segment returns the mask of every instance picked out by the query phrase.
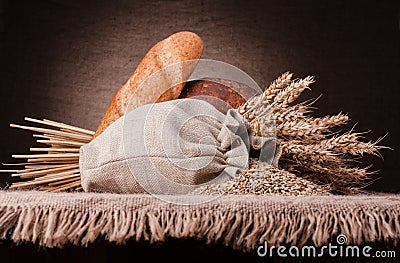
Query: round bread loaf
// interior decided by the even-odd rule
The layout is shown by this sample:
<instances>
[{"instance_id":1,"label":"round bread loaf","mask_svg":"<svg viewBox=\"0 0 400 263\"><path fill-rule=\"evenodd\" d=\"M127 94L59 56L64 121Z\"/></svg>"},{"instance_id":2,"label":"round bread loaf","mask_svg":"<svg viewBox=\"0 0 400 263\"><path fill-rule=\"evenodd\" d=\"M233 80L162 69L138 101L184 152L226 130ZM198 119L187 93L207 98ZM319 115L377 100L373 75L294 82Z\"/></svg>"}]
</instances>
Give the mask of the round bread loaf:
<instances>
[{"instance_id":1,"label":"round bread loaf","mask_svg":"<svg viewBox=\"0 0 400 263\"><path fill-rule=\"evenodd\" d=\"M257 95L257 91L245 84L229 80L217 78L209 78L207 79L191 81L187 82L182 91L180 98L194 98L206 101L213 105L215 107L222 112L225 113L231 108L237 108L244 103L253 96Z\"/></svg>"}]
</instances>

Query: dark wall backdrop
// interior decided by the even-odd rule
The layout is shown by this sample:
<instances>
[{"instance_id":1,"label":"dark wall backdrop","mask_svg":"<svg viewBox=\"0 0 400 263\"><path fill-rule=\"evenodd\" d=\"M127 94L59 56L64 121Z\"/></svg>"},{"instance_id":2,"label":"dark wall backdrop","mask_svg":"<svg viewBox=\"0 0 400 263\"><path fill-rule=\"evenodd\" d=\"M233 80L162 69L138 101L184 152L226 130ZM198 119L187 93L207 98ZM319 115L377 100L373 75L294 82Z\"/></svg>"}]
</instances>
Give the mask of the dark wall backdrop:
<instances>
[{"instance_id":1,"label":"dark wall backdrop","mask_svg":"<svg viewBox=\"0 0 400 263\"><path fill-rule=\"evenodd\" d=\"M365 139L373 140L388 133L382 144L392 147L393 151L381 151L384 159L368 158L380 172L369 189L388 192L400 192L399 156L400 136L399 114L400 64L400 1L250 1L181 1L134 1L124 0L108 1L48 0L42 1L10 0L0 2L0 45L1 50L0 91L0 162L11 162L11 153L26 153L33 142L30 132L15 130L8 127L10 123L23 123L23 116L52 119L90 129L95 129L116 90L125 82L150 47L160 40L177 31L190 30L199 34L205 42L204 58L220 60L236 66L245 71L264 87L283 72L289 70L299 77L314 75L317 81L302 99L323 95L316 105L316 115L331 114L341 111L349 113L352 122L344 128L349 129L357 122L356 131L369 131ZM1 175L0 184L12 181L8 175Z\"/></svg>"}]
</instances>

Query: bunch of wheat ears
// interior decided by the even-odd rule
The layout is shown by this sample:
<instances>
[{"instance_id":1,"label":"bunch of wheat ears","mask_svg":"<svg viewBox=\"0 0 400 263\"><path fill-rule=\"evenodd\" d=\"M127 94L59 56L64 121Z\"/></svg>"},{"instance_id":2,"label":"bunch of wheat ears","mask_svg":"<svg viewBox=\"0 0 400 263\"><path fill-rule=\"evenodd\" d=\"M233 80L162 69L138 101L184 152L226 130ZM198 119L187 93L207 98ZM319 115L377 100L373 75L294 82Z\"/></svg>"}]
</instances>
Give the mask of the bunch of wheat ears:
<instances>
[{"instance_id":1,"label":"bunch of wheat ears","mask_svg":"<svg viewBox=\"0 0 400 263\"><path fill-rule=\"evenodd\" d=\"M321 185L325 185L335 193L352 193L357 192L367 185L373 173L369 167L359 167L360 159L365 154L380 156L379 150L387 147L377 145L383 137L373 142L367 142L361 141L363 133L354 132L354 128L344 134L334 130L339 126L348 123L349 117L341 112L335 115L318 118L309 115L315 108L311 107L316 100L310 100L294 104L304 90L309 89L314 80L311 75L303 79L292 79L294 74L286 72L274 81L270 85L262 94L249 100L238 108L239 112L249 120L253 127L255 135L270 135L271 132L275 133L282 146L282 154L279 164L279 170L275 169L275 173L280 171L286 174L290 173L310 180ZM270 127L273 120L275 131L262 129L266 127Z\"/></svg>"}]
</instances>

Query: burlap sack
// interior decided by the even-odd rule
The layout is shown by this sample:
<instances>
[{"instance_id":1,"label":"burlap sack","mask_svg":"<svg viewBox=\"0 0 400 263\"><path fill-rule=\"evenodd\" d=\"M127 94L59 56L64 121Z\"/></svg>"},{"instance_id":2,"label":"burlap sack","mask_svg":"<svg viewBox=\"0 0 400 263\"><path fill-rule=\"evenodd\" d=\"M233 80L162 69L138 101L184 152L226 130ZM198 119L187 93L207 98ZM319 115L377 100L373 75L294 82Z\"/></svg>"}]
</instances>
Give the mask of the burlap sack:
<instances>
[{"instance_id":1,"label":"burlap sack","mask_svg":"<svg viewBox=\"0 0 400 263\"><path fill-rule=\"evenodd\" d=\"M275 150L277 144L275 138L262 138L249 135L246 123L242 116L233 109L224 114L205 101L190 99L182 99L142 106L128 113L109 126L103 133L88 144L81 147L80 154L80 166L82 186L85 191L124 193L182 194L192 192L196 187L209 183L221 183L243 172L248 166L249 152L251 148L262 152L260 156L266 161L276 165L281 152Z\"/></svg>"}]
</instances>

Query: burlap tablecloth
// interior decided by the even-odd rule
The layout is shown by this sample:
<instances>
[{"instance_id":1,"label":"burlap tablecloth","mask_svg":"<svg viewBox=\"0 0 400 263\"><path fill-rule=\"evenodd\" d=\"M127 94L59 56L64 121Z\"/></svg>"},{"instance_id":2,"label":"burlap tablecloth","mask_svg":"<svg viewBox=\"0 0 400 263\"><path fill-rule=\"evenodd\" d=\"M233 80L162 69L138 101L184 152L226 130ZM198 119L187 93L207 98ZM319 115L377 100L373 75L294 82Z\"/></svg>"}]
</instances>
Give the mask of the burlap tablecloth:
<instances>
[{"instance_id":1,"label":"burlap tablecloth","mask_svg":"<svg viewBox=\"0 0 400 263\"><path fill-rule=\"evenodd\" d=\"M221 243L236 249L246 251L254 249L265 241L270 245L284 244L301 245L312 241L317 247L333 240L335 236L342 234L347 237L348 243L359 244L370 242L385 242L397 244L400 238L400 195L387 194L348 196L315 196L293 197L240 195L234 196L222 196L211 201L194 205L174 204L146 194L129 195L88 193L51 193L35 191L0 191L0 239L9 239L15 242L31 242L48 247L60 247L69 244L85 246L99 238L118 243L123 243L129 239L152 242L166 241L168 237L181 238L196 238L210 244Z\"/></svg>"}]
</instances>

